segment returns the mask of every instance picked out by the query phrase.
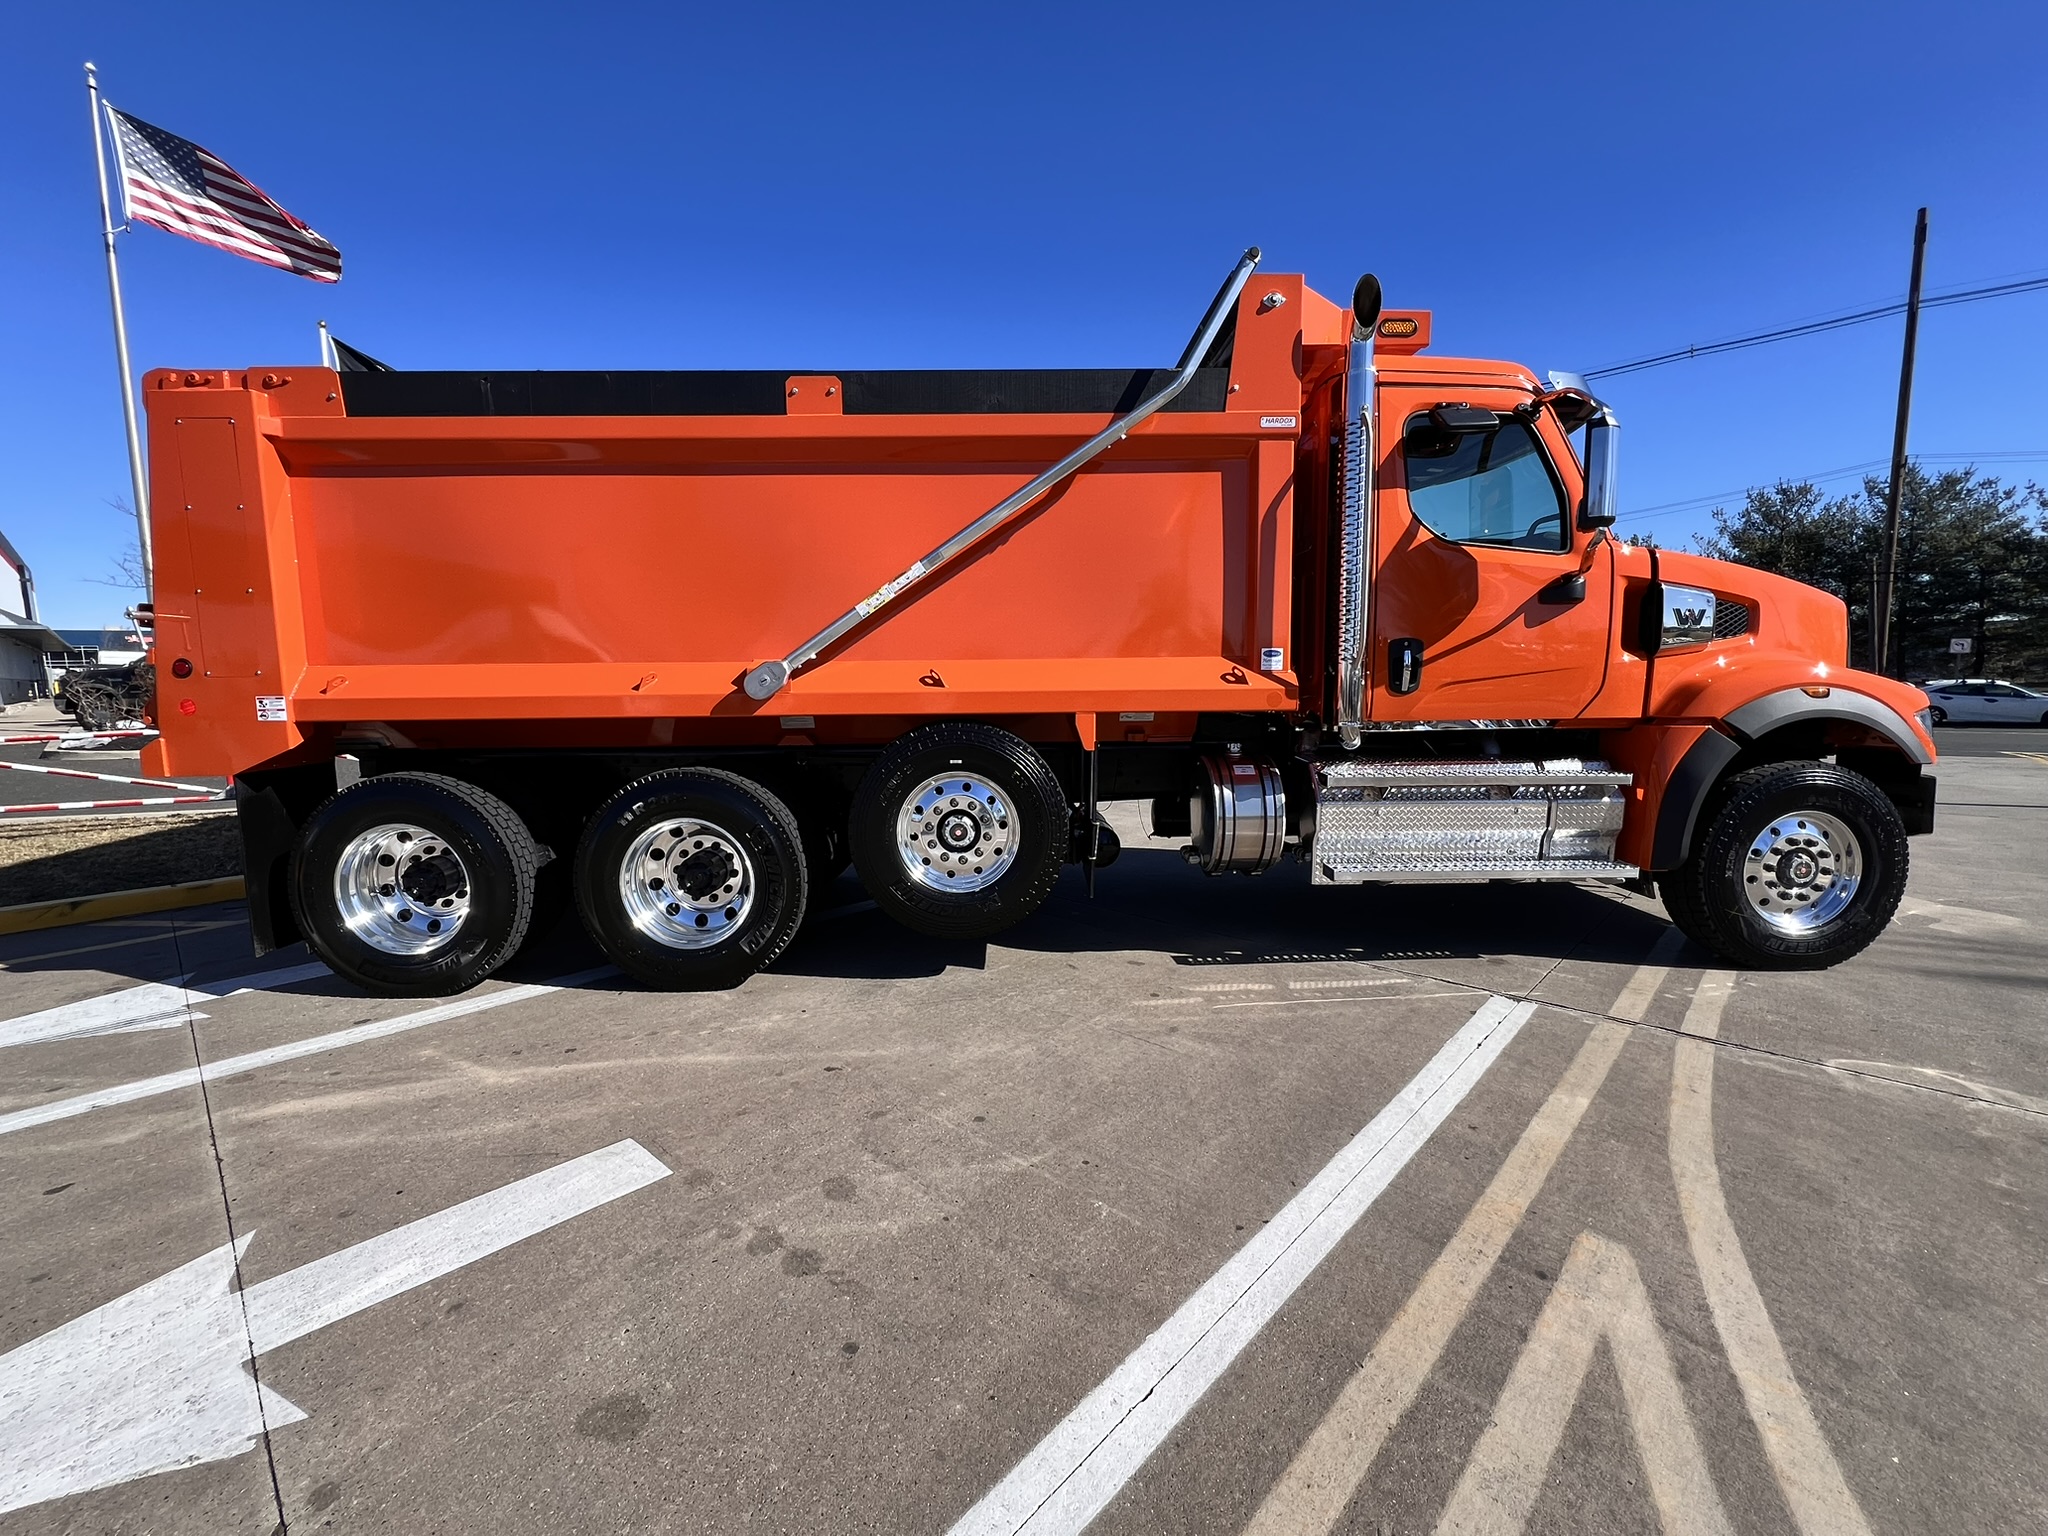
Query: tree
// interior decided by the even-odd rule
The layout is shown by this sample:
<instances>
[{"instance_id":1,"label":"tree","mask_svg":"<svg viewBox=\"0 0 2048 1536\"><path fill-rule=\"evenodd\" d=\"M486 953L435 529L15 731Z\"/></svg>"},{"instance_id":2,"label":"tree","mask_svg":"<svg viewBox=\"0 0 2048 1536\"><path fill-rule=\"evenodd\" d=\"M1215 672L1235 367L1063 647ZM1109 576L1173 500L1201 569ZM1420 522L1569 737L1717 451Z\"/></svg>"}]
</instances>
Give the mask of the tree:
<instances>
[{"instance_id":1,"label":"tree","mask_svg":"<svg viewBox=\"0 0 2048 1536\"><path fill-rule=\"evenodd\" d=\"M107 498L106 505L123 515L130 530L123 545L112 555L107 576L84 578L93 583L146 594L148 587L143 570L139 542L133 531L134 523L132 511L124 497Z\"/></svg>"},{"instance_id":2,"label":"tree","mask_svg":"<svg viewBox=\"0 0 2048 1536\"><path fill-rule=\"evenodd\" d=\"M2048 494L2036 485L2010 486L1966 466L1930 477L1910 463L1904 487L1890 669L1896 676L1921 677L1963 671L1979 675L2040 676L2048 671ZM1703 553L1787 576L1838 595L1850 607L1851 661L1871 665L1871 604L1881 576L1887 481L1867 477L1859 493L1827 499L1812 484L1787 482L1750 490L1740 510L1715 509L1715 533L1695 539ZM1948 644L1958 636L1973 640L1968 659L1952 658Z\"/></svg>"}]
</instances>

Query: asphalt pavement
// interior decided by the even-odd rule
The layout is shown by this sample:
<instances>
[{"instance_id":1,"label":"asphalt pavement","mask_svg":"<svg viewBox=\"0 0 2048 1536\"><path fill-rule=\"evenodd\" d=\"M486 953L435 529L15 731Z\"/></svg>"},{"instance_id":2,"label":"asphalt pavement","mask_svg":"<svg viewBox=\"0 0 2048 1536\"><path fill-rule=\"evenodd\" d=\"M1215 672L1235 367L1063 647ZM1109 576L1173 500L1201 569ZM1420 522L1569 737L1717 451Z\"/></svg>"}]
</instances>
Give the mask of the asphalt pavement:
<instances>
[{"instance_id":1,"label":"asphalt pavement","mask_svg":"<svg viewBox=\"0 0 2048 1536\"><path fill-rule=\"evenodd\" d=\"M0 1527L13 1531L1514 1532L2010 1532L2048 1528L2048 761L2003 734L1996 753L1955 748L1899 920L1865 956L1826 973L1732 973L1674 936L1655 902L1605 887L1312 888L1296 864L1257 879L1203 879L1117 808L1130 845L1089 901L1071 873L1041 915L989 945L937 945L891 926L849 878L777 968L726 994L653 995L610 975L571 925L473 995L443 1003L363 998L293 949L253 963L232 905L0 940Z\"/></svg>"},{"instance_id":2,"label":"asphalt pavement","mask_svg":"<svg viewBox=\"0 0 2048 1536\"><path fill-rule=\"evenodd\" d=\"M20 737L79 732L76 723L47 704L0 713L0 809L0 816L11 823L32 816L179 814L196 808L194 800L223 791L228 781L216 777L143 782L139 745L133 750L112 750L127 744L109 740L105 746L88 749L60 749L56 742L7 740Z\"/></svg>"},{"instance_id":3,"label":"asphalt pavement","mask_svg":"<svg viewBox=\"0 0 2048 1536\"><path fill-rule=\"evenodd\" d=\"M2002 757L2048 754L2048 729L2022 729L1997 726L1950 725L1936 728L1934 733L1938 752L1942 758L1963 757Z\"/></svg>"}]
</instances>

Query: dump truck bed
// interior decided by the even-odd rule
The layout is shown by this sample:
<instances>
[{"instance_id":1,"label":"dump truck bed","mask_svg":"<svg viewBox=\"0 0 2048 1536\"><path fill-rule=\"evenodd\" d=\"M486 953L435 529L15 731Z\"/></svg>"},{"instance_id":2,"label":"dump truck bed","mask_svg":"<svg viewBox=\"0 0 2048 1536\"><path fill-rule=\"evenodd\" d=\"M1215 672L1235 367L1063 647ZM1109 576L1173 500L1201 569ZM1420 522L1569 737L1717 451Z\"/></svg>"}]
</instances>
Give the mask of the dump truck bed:
<instances>
[{"instance_id":1,"label":"dump truck bed","mask_svg":"<svg viewBox=\"0 0 2048 1536\"><path fill-rule=\"evenodd\" d=\"M1128 409L1168 370L841 373L352 373L313 368L148 375L152 452L160 668L187 658L192 675L162 682L165 771L236 773L352 724L497 725L499 739L549 740L553 722L611 723L606 740L776 739L785 719L882 723L933 715L1161 714L1292 708L1293 484L1303 403L1304 345L1336 344L1340 312L1287 276L1243 296L1231 349L1172 402L997 537L859 631L763 704L739 686L749 666L785 652Z\"/></svg>"}]
</instances>

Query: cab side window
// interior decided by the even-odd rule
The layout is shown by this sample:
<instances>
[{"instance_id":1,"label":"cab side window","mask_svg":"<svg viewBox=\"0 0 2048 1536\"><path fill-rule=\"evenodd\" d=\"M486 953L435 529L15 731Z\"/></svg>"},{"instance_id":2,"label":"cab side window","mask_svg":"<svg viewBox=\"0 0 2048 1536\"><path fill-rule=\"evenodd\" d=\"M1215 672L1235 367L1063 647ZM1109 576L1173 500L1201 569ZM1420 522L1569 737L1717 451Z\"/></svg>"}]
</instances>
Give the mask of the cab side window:
<instances>
[{"instance_id":1,"label":"cab side window","mask_svg":"<svg viewBox=\"0 0 2048 1536\"><path fill-rule=\"evenodd\" d=\"M1558 552L1568 548L1568 526L1564 496L1532 426L1507 415L1479 425L1464 425L1460 417L1488 417L1494 414L1459 408L1414 415L1405 426L1403 444L1409 502L1414 513L1436 536L1449 541Z\"/></svg>"}]
</instances>

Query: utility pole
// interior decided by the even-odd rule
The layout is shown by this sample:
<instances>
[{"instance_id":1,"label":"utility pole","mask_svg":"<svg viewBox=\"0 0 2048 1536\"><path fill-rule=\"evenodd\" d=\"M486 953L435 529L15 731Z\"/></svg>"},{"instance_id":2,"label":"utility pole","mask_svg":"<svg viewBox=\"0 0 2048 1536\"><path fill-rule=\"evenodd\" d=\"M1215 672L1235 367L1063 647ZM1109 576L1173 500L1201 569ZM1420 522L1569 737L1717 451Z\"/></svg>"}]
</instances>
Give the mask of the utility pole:
<instances>
[{"instance_id":1,"label":"utility pole","mask_svg":"<svg viewBox=\"0 0 2048 1536\"><path fill-rule=\"evenodd\" d=\"M1923 206L1917 214L1913 251L1884 538L1882 601L1877 607L1875 672L1888 675L1896 594L1896 568L1911 400L1929 211Z\"/></svg>"}]
</instances>

